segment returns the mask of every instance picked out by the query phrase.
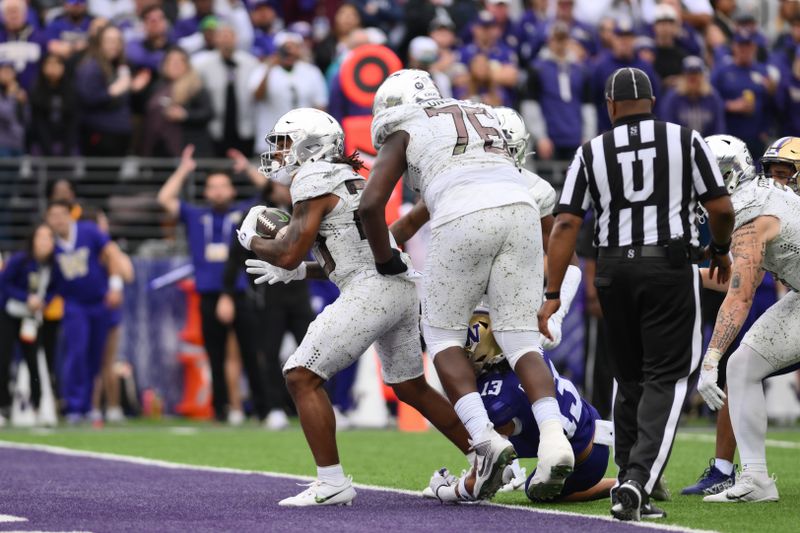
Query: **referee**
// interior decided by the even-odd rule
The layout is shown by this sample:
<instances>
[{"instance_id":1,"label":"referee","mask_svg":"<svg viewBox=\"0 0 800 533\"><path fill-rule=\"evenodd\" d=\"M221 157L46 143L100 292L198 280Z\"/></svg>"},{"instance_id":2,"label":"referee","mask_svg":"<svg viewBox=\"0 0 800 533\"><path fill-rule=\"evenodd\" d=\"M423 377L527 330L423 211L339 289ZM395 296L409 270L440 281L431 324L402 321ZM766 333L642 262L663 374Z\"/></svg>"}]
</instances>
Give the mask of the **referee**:
<instances>
[{"instance_id":1,"label":"referee","mask_svg":"<svg viewBox=\"0 0 800 533\"><path fill-rule=\"evenodd\" d=\"M558 309L560 288L586 210L592 205L595 217L594 242L599 251L595 282L606 325L612 371L618 386L614 402L615 457L619 487L612 491L612 515L621 520L665 517L665 513L649 503L649 495L666 466L686 394L688 377L701 361L700 274L694 263L708 257L711 261L710 273L725 281L730 274L729 249L735 214L714 157L698 132L656 119L652 113L654 102L651 81L641 69L623 68L614 72L606 82L607 109L614 128L579 147L567 174L548 248L548 285L545 302L539 314L540 331L549 337L546 320ZM695 210L698 200L708 212L712 243L704 250L699 248Z\"/></svg>"}]
</instances>

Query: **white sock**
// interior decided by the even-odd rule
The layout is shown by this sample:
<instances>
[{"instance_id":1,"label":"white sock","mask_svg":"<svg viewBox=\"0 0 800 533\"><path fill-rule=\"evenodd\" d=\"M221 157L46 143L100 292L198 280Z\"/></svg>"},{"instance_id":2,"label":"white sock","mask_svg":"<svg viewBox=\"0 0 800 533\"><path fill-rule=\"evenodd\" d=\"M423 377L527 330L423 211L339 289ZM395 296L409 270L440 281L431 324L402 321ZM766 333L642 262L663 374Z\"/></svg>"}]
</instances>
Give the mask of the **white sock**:
<instances>
[{"instance_id":1,"label":"white sock","mask_svg":"<svg viewBox=\"0 0 800 533\"><path fill-rule=\"evenodd\" d=\"M744 343L730 357L727 367L728 398L731 420L744 472L755 473L767 473L765 443L767 428L766 404L762 380L775 369L759 354Z\"/></svg>"},{"instance_id":2,"label":"white sock","mask_svg":"<svg viewBox=\"0 0 800 533\"><path fill-rule=\"evenodd\" d=\"M560 425L561 421L561 415L559 406L557 400L553 397L546 397L538 400L532 404L532 411L538 426L541 428L543 423L550 420L556 420Z\"/></svg>"},{"instance_id":3,"label":"white sock","mask_svg":"<svg viewBox=\"0 0 800 533\"><path fill-rule=\"evenodd\" d=\"M515 478L519 478L523 476L522 472L521 467L518 460L516 458L510 465Z\"/></svg>"},{"instance_id":4,"label":"white sock","mask_svg":"<svg viewBox=\"0 0 800 533\"><path fill-rule=\"evenodd\" d=\"M331 466L321 467L317 466L317 479L328 484L336 486L342 485L347 481L341 464L337 464Z\"/></svg>"},{"instance_id":5,"label":"white sock","mask_svg":"<svg viewBox=\"0 0 800 533\"><path fill-rule=\"evenodd\" d=\"M715 458L714 463L715 468L728 477L733 471L733 463L727 460L719 458Z\"/></svg>"},{"instance_id":6,"label":"white sock","mask_svg":"<svg viewBox=\"0 0 800 533\"><path fill-rule=\"evenodd\" d=\"M454 408L459 418L466 428L474 442L482 442L485 438L485 433L493 428L483 403L480 396L477 392L467 394L462 397L455 403Z\"/></svg>"},{"instance_id":7,"label":"white sock","mask_svg":"<svg viewBox=\"0 0 800 533\"><path fill-rule=\"evenodd\" d=\"M767 475L767 466L765 462L763 463L744 463L742 469L742 473L754 474L756 477L765 476Z\"/></svg>"}]
</instances>

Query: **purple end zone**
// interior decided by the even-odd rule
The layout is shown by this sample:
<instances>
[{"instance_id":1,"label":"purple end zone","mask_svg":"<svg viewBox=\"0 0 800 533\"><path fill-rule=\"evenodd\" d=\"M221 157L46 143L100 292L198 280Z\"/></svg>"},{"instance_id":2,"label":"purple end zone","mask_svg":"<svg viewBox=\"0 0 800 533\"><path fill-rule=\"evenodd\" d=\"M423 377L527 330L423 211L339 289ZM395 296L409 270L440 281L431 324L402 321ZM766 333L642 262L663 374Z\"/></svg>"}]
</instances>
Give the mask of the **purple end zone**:
<instances>
[{"instance_id":1,"label":"purple end zone","mask_svg":"<svg viewBox=\"0 0 800 533\"><path fill-rule=\"evenodd\" d=\"M318 530L355 532L394 531L427 531L445 528L452 531L524 531L538 529L550 532L573 532L591 530L595 533L637 531L641 529L632 525L572 516L558 516L492 506L446 506L420 497L377 490L358 489L358 497L352 507L329 507L310 509L285 509L277 506L277 500L300 491L295 480L251 474L246 475L166 468L109 460L60 455L41 451L0 447L0 513L28 518L28 522L0 523L0 531L21 530L116 532L120 531L199 532L212 531L261 532L265 531L306 532Z\"/></svg>"}]
</instances>

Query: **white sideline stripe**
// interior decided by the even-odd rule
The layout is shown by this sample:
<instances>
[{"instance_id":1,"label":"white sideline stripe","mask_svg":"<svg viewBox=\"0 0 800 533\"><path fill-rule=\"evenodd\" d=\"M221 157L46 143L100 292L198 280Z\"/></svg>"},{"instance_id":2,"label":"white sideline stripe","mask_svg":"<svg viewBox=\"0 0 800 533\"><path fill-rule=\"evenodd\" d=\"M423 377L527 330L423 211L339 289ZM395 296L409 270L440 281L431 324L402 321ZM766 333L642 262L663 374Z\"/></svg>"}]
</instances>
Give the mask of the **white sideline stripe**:
<instances>
[{"instance_id":1,"label":"white sideline stripe","mask_svg":"<svg viewBox=\"0 0 800 533\"><path fill-rule=\"evenodd\" d=\"M189 470L242 475L257 475L272 478L292 479L297 481L312 482L314 477L272 472L185 464L168 461L107 453L78 450L48 445L11 442L0 440L0 448L6 448L39 451L59 455L122 462L145 466L151 466L176 470ZM619 523L609 516L583 514L572 512L496 503L486 502L481 505L545 514L577 517ZM654 529L688 533L717 533L712 530L695 529L672 525L643 522L626 522L625 524L646 529ZM353 483L354 487L363 489L395 493L423 498L421 492L357 483Z\"/></svg>"},{"instance_id":2,"label":"white sideline stripe","mask_svg":"<svg viewBox=\"0 0 800 533\"><path fill-rule=\"evenodd\" d=\"M675 437L679 440L712 443L716 442L716 435L689 433L680 433ZM765 443L767 447L790 449L800 449L800 442L796 442L776 439L766 439Z\"/></svg>"},{"instance_id":3,"label":"white sideline stripe","mask_svg":"<svg viewBox=\"0 0 800 533\"><path fill-rule=\"evenodd\" d=\"M26 518L12 515L0 514L0 523L25 522L29 520Z\"/></svg>"}]
</instances>

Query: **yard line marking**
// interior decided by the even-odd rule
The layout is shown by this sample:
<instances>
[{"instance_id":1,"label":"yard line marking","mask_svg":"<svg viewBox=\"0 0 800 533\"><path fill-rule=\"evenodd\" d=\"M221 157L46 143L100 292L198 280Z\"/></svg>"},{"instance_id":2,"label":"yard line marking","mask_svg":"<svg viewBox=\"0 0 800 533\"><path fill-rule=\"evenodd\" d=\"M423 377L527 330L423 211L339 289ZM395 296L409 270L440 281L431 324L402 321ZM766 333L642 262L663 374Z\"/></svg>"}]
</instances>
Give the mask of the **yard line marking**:
<instances>
[{"instance_id":1,"label":"yard line marking","mask_svg":"<svg viewBox=\"0 0 800 533\"><path fill-rule=\"evenodd\" d=\"M190 436L198 434L199 432L197 428L189 427L183 427L179 426L177 427L172 427L168 428L168 432L175 435Z\"/></svg>"},{"instance_id":2,"label":"yard line marking","mask_svg":"<svg viewBox=\"0 0 800 533\"><path fill-rule=\"evenodd\" d=\"M26 518L12 515L0 514L0 523L4 523L25 522L29 520Z\"/></svg>"},{"instance_id":3,"label":"yard line marking","mask_svg":"<svg viewBox=\"0 0 800 533\"><path fill-rule=\"evenodd\" d=\"M150 466L178 470L190 470L241 475L257 475L272 478L292 479L298 481L306 482L315 481L314 477L273 472L187 464L155 459L149 459L140 457L72 449L56 446L13 442L0 440L0 448L7 448L37 451L59 455L122 462L145 466ZM578 517L609 522L618 523L615 519L609 516L594 515L565 511L487 502L480 503L480 505L525 511L535 513ZM717 533L713 530L694 529L675 525L643 522L625 522L627 524L646 529L653 529L687 533ZM353 483L354 487L363 489L395 493L418 497L422 498L421 491L416 491L365 484Z\"/></svg>"},{"instance_id":4,"label":"yard line marking","mask_svg":"<svg viewBox=\"0 0 800 533\"><path fill-rule=\"evenodd\" d=\"M680 433L676 436L676 440L691 441L709 443L715 443L716 439L715 435L691 433ZM800 449L800 442L796 442L776 439L766 439L765 442L768 447L788 449Z\"/></svg>"}]
</instances>

